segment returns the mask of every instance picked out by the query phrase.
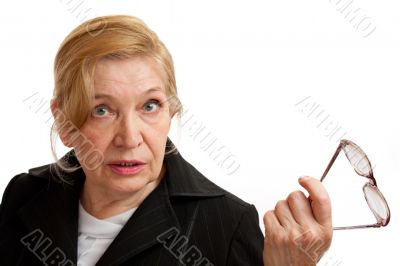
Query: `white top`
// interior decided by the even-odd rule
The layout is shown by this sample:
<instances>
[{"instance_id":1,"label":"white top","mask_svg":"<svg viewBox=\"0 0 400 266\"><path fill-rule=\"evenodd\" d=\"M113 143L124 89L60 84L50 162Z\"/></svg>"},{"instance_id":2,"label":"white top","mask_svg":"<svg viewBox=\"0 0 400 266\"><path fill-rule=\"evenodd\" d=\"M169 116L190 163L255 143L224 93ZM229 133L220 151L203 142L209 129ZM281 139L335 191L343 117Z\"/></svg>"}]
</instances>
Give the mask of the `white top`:
<instances>
[{"instance_id":1,"label":"white top","mask_svg":"<svg viewBox=\"0 0 400 266\"><path fill-rule=\"evenodd\" d=\"M82 206L79 201L79 211L78 234L78 266L93 266L97 262L125 224L137 208L133 208L117 215L104 219L98 219L87 212Z\"/></svg>"}]
</instances>

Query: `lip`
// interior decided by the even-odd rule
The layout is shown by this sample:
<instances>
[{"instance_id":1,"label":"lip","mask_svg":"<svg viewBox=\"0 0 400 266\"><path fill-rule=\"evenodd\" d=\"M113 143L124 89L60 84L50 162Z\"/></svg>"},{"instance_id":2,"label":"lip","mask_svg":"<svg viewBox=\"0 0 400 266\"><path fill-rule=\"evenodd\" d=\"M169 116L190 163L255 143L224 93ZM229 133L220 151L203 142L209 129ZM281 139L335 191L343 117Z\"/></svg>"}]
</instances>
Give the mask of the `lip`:
<instances>
[{"instance_id":1,"label":"lip","mask_svg":"<svg viewBox=\"0 0 400 266\"><path fill-rule=\"evenodd\" d=\"M138 173L144 169L145 165L145 163L141 161L135 160L115 160L108 163L108 165L114 173L115 173L119 175L128 176L134 175ZM133 164L133 166L121 166L122 163L126 163Z\"/></svg>"},{"instance_id":2,"label":"lip","mask_svg":"<svg viewBox=\"0 0 400 266\"><path fill-rule=\"evenodd\" d=\"M118 165L122 163L127 163L136 164L134 165L138 164L141 165L146 163L143 162L138 160L115 160L111 161L107 164Z\"/></svg>"}]
</instances>

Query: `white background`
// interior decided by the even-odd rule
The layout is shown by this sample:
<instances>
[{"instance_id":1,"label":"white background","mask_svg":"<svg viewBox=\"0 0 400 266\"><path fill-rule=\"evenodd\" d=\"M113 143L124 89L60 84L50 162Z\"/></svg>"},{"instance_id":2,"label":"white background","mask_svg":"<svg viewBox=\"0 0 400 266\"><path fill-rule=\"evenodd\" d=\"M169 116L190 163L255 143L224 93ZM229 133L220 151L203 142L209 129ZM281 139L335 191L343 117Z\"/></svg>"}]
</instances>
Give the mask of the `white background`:
<instances>
[{"instance_id":1,"label":"white background","mask_svg":"<svg viewBox=\"0 0 400 266\"><path fill-rule=\"evenodd\" d=\"M186 159L216 183L257 207L262 227L262 215L292 191L300 188L296 180L302 175L320 177L337 146L340 135L352 139L364 149L372 161L377 181L391 208L392 220L387 228L335 232L331 249L318 265L399 265L397 254L398 239L400 228L398 218L399 202L400 128L397 117L400 108L398 103L399 75L399 4L394 0L368 1L313 0L301 1L288 0L274 1L160 1L111 1L68 0L62 1L8 1L0 4L0 43L1 47L0 74L2 118L0 138L2 142L0 192L13 176L34 167L52 162L49 141L49 114L44 108L37 112L25 99L34 94L46 101L51 98L53 86L52 65L58 46L68 33L85 19L83 12L87 11L87 19L98 15L121 14L137 15L156 31L174 57L179 94L187 112L193 118L181 128L179 137L175 126L170 135ZM334 205L334 221L336 225L363 224L376 222L363 198L361 187L366 180L356 175L342 153L325 181ZM190 135L194 127L200 124L230 154L240 168L232 174L202 147L201 143ZM346 12L358 9L357 13L368 17L360 26L352 14L346 16ZM329 136L329 129L337 125L340 129L336 135ZM319 106L313 114L304 104ZM367 30L376 29L366 38L367 19L371 24ZM347 10L340 12L345 3L350 3Z\"/></svg>"}]
</instances>

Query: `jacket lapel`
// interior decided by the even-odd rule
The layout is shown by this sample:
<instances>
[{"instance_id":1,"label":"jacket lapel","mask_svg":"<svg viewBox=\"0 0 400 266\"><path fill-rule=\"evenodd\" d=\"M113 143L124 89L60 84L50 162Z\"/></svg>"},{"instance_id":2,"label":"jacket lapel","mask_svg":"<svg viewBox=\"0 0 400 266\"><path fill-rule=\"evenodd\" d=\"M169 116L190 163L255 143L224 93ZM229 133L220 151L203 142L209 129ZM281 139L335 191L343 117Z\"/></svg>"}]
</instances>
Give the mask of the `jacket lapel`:
<instances>
[{"instance_id":1,"label":"jacket lapel","mask_svg":"<svg viewBox=\"0 0 400 266\"><path fill-rule=\"evenodd\" d=\"M159 243L157 237L172 228L178 228L180 231L180 225L175 215L171 205L169 199L166 183L164 178L156 189L146 198L135 212L130 218L117 236L97 263L96 266L109 265L119 265L127 260Z\"/></svg>"}]
</instances>

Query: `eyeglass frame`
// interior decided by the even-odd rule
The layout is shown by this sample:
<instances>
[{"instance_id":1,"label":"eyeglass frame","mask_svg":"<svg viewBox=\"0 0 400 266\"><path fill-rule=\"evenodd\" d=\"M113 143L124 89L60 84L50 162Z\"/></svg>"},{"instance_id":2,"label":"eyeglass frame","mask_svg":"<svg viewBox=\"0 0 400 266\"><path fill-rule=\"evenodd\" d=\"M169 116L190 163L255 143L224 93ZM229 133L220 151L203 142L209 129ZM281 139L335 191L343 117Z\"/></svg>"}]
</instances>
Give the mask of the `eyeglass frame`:
<instances>
[{"instance_id":1,"label":"eyeglass frame","mask_svg":"<svg viewBox=\"0 0 400 266\"><path fill-rule=\"evenodd\" d=\"M364 151L357 145L353 142L349 140L345 139L341 139L340 143L328 165L320 179L321 183L324 180L329 171L339 154L342 149L351 165L358 175L362 176L367 178L368 180L363 187L364 196L366 200L369 207L377 220L377 223L368 225L348 226L333 227L333 230L345 230L349 229L372 228L377 228L387 226L390 220L390 211L389 207L385 198L377 186L376 180L373 174L372 167L369 159ZM344 148L347 144L353 146L361 152L363 156L366 160L368 162L370 170L368 175L364 175L358 171L353 165L350 160L346 151ZM387 218L385 219L378 218L377 216L370 206L364 188L367 186L369 186L375 190L383 201L385 205L387 212Z\"/></svg>"}]
</instances>

